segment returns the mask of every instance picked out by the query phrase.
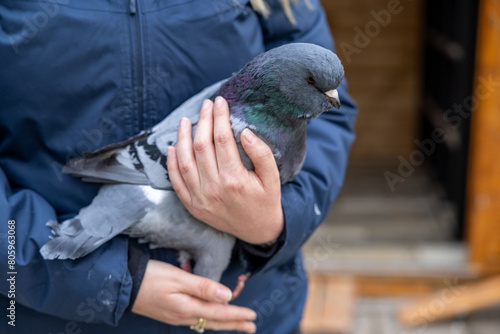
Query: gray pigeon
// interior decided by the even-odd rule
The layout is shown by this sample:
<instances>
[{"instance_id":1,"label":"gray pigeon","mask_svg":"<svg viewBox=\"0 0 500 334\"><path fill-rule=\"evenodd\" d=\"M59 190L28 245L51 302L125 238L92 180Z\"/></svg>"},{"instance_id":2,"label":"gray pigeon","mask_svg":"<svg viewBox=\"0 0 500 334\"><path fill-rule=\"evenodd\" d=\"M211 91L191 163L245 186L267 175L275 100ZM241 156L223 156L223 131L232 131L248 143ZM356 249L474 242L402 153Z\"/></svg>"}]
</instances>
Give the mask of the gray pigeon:
<instances>
[{"instance_id":1,"label":"gray pigeon","mask_svg":"<svg viewBox=\"0 0 500 334\"><path fill-rule=\"evenodd\" d=\"M138 238L140 242L148 242L151 247L167 247L179 250L181 264L192 258L195 262L193 273L219 281L230 260L235 240L233 236L217 230L193 217L179 200L170 183L166 163L167 146L176 144L178 123L182 117L188 117L196 127L202 102L220 95L226 99L230 107L230 120L242 162L247 169L253 169L252 162L242 148L240 140L241 132L248 127L270 146L276 160L282 183L290 182L299 172L305 159L307 121L334 107L339 108L340 104L336 89L343 79L344 71L340 61L334 53L317 45L295 42L268 51L258 56L230 78L211 85L185 102L157 125L123 142L107 146L93 153L87 153L80 159L70 161L63 170L88 182L109 183L102 186L90 205L80 210L78 215L59 224L53 220L47 223L55 236L39 250L45 259L75 259L85 256L118 234L124 234Z\"/></svg>"}]
</instances>

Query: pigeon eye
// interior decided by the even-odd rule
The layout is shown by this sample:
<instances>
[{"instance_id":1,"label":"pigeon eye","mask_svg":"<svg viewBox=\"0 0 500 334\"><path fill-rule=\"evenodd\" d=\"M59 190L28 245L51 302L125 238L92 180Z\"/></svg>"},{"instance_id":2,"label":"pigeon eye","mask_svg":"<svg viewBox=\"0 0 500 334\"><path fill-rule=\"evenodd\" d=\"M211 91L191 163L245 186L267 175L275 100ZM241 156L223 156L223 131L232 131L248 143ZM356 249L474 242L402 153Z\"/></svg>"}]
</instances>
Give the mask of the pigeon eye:
<instances>
[{"instance_id":1,"label":"pigeon eye","mask_svg":"<svg viewBox=\"0 0 500 334\"><path fill-rule=\"evenodd\" d=\"M307 79L308 83L311 84L315 84L315 81L313 77L311 76L310 75Z\"/></svg>"}]
</instances>

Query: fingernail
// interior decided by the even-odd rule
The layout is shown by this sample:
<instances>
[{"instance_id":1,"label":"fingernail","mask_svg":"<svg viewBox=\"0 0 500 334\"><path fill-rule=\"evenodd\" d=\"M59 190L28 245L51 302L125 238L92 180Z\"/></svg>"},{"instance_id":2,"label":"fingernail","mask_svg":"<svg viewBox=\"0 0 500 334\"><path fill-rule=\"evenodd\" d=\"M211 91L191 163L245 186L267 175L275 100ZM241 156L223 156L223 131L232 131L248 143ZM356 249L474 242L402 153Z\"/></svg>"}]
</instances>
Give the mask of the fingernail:
<instances>
[{"instance_id":1,"label":"fingernail","mask_svg":"<svg viewBox=\"0 0 500 334\"><path fill-rule=\"evenodd\" d=\"M217 288L216 293L216 298L222 301L228 301L232 298L232 294L230 291L230 290L223 288Z\"/></svg>"},{"instance_id":2,"label":"fingernail","mask_svg":"<svg viewBox=\"0 0 500 334\"><path fill-rule=\"evenodd\" d=\"M181 119L179 126L180 128L188 126L187 125L188 119L184 117L182 118Z\"/></svg>"},{"instance_id":3,"label":"fingernail","mask_svg":"<svg viewBox=\"0 0 500 334\"><path fill-rule=\"evenodd\" d=\"M249 313L248 320L252 320L250 321L256 320L257 316L258 315L254 312L250 312L252 313Z\"/></svg>"},{"instance_id":4,"label":"fingernail","mask_svg":"<svg viewBox=\"0 0 500 334\"><path fill-rule=\"evenodd\" d=\"M250 144L254 144L257 139L257 137L252 131L247 128L243 130L243 133L242 133L246 141Z\"/></svg>"},{"instance_id":5,"label":"fingernail","mask_svg":"<svg viewBox=\"0 0 500 334\"><path fill-rule=\"evenodd\" d=\"M210 105L211 101L210 103L210 100L204 100L202 106L202 108L200 109L204 110L208 109Z\"/></svg>"},{"instance_id":6,"label":"fingernail","mask_svg":"<svg viewBox=\"0 0 500 334\"><path fill-rule=\"evenodd\" d=\"M223 102L223 98L220 96L218 96L215 100L215 105L218 107L222 106Z\"/></svg>"},{"instance_id":7,"label":"fingernail","mask_svg":"<svg viewBox=\"0 0 500 334\"><path fill-rule=\"evenodd\" d=\"M248 324L247 326L247 330L245 330L249 333L256 333L256 325L252 323L253 324Z\"/></svg>"}]
</instances>

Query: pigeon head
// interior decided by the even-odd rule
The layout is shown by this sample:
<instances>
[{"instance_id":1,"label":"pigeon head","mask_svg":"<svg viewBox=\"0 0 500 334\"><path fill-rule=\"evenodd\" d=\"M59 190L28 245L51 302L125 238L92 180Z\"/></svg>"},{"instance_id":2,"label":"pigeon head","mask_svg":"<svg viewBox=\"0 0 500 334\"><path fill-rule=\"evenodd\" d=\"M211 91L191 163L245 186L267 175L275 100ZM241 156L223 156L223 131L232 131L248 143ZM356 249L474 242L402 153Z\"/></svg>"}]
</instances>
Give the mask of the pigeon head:
<instances>
[{"instance_id":1,"label":"pigeon head","mask_svg":"<svg viewBox=\"0 0 500 334\"><path fill-rule=\"evenodd\" d=\"M226 82L214 96L221 95L229 102L232 127L237 143L244 128L249 128L271 148L276 159L282 183L292 180L298 173L304 161L306 146L307 121L335 107L339 109L340 105L337 89L344 77L344 69L338 57L332 52L317 45L305 43L291 43L270 50L256 57ZM244 165L249 169L253 168L252 162L241 148L240 156Z\"/></svg>"},{"instance_id":2,"label":"pigeon head","mask_svg":"<svg viewBox=\"0 0 500 334\"><path fill-rule=\"evenodd\" d=\"M344 77L344 69L337 55L329 50L313 44L303 43L292 43L271 50L262 55L261 63L262 72L265 77L262 81L273 91L277 91L285 97L288 102L296 108L287 111L289 117L308 119L313 118L334 107L338 109L340 105L337 89Z\"/></svg>"}]
</instances>

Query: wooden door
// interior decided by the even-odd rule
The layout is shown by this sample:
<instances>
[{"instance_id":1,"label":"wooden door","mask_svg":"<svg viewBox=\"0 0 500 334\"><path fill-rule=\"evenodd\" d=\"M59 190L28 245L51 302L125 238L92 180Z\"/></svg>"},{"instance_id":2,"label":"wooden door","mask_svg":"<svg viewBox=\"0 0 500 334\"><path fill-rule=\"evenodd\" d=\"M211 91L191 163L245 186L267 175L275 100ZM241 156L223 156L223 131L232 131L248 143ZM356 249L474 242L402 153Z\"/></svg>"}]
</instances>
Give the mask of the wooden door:
<instances>
[{"instance_id":1,"label":"wooden door","mask_svg":"<svg viewBox=\"0 0 500 334\"><path fill-rule=\"evenodd\" d=\"M469 244L471 262L478 265L483 273L500 273L500 0L483 0L480 4L476 60L476 68L471 116L471 124L466 216L467 228L467 236Z\"/></svg>"}]
</instances>

